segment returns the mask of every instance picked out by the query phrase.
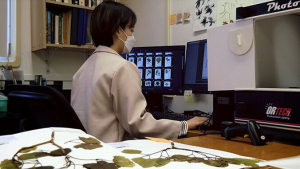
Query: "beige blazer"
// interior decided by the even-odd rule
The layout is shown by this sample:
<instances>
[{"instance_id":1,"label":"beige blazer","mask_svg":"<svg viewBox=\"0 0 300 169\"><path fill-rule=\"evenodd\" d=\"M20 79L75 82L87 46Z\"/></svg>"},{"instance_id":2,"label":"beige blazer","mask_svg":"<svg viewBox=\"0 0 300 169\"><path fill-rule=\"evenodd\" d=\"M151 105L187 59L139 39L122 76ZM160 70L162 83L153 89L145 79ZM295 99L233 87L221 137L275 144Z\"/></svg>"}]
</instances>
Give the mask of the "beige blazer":
<instances>
[{"instance_id":1,"label":"beige blazer","mask_svg":"<svg viewBox=\"0 0 300 169\"><path fill-rule=\"evenodd\" d=\"M172 139L176 139L180 131L181 125L180 121L164 120L155 120L151 114L145 111L146 105L146 101L141 91L141 80L140 73L136 65L122 58L117 52L110 48L103 46L99 46L95 51L76 73L73 78L71 98L71 104L88 133L96 137L104 142L118 142L124 140L125 133L127 132L132 136L136 138L153 137Z\"/></svg>"}]
</instances>

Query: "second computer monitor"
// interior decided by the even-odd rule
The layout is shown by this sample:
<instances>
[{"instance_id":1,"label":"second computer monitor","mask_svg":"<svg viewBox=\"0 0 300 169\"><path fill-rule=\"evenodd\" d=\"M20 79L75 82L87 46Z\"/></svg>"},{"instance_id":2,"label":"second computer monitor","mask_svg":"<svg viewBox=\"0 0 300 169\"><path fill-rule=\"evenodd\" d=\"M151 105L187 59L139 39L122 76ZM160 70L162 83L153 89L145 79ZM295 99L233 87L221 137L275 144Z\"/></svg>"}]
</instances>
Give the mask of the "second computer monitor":
<instances>
[{"instance_id":1,"label":"second computer monitor","mask_svg":"<svg viewBox=\"0 0 300 169\"><path fill-rule=\"evenodd\" d=\"M192 90L193 92L194 93L205 94L209 93L208 88L208 79L207 58L207 40L201 40L197 41L187 42L186 59L185 71L184 82L184 90Z\"/></svg>"}]
</instances>

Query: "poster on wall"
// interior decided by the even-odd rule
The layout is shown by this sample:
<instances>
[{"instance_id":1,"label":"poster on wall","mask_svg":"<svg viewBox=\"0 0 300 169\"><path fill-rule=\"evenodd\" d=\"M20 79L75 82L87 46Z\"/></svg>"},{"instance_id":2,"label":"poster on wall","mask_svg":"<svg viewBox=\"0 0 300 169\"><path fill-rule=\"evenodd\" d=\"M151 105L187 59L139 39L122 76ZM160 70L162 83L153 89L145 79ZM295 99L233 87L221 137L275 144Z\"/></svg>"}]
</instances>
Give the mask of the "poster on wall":
<instances>
[{"instance_id":1,"label":"poster on wall","mask_svg":"<svg viewBox=\"0 0 300 169\"><path fill-rule=\"evenodd\" d=\"M217 0L217 21L217 26L226 25L224 24L234 23L236 20L236 8L241 7L243 7L254 4L254 0Z\"/></svg>"},{"instance_id":2,"label":"poster on wall","mask_svg":"<svg viewBox=\"0 0 300 169\"><path fill-rule=\"evenodd\" d=\"M194 33L195 31L199 31L211 28L216 26L217 22L217 0L195 0L194 6L195 4L194 12L194 16L193 29Z\"/></svg>"}]
</instances>

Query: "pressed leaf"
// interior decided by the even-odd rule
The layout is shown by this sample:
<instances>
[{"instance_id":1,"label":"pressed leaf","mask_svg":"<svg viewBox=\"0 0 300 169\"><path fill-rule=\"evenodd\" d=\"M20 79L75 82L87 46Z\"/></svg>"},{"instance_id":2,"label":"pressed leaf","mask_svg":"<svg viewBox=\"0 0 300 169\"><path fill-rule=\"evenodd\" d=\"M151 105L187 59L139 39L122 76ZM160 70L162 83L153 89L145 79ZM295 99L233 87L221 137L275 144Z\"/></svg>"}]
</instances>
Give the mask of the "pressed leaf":
<instances>
[{"instance_id":1,"label":"pressed leaf","mask_svg":"<svg viewBox=\"0 0 300 169\"><path fill-rule=\"evenodd\" d=\"M38 147L35 146L34 147L25 149L19 152L22 153L26 153L34 150Z\"/></svg>"},{"instance_id":2,"label":"pressed leaf","mask_svg":"<svg viewBox=\"0 0 300 169\"><path fill-rule=\"evenodd\" d=\"M100 143L97 139L90 137L89 138L79 137L80 140L86 143L92 144L96 144L96 143L100 144Z\"/></svg>"},{"instance_id":3,"label":"pressed leaf","mask_svg":"<svg viewBox=\"0 0 300 169\"><path fill-rule=\"evenodd\" d=\"M138 164L142 167L144 168L148 168L154 166L156 163L156 159L150 159L138 158L134 158L131 160Z\"/></svg>"},{"instance_id":4,"label":"pressed leaf","mask_svg":"<svg viewBox=\"0 0 300 169\"><path fill-rule=\"evenodd\" d=\"M191 158L190 157L183 155L174 155L168 158L169 159L173 159L175 161L187 161Z\"/></svg>"},{"instance_id":5,"label":"pressed leaf","mask_svg":"<svg viewBox=\"0 0 300 169\"><path fill-rule=\"evenodd\" d=\"M127 158L126 158L122 156L114 156L114 159L113 160L116 165L120 167L134 167L135 165L134 163Z\"/></svg>"},{"instance_id":6,"label":"pressed leaf","mask_svg":"<svg viewBox=\"0 0 300 169\"><path fill-rule=\"evenodd\" d=\"M54 167L52 166L41 166L39 167L33 167L28 169L54 169Z\"/></svg>"},{"instance_id":7,"label":"pressed leaf","mask_svg":"<svg viewBox=\"0 0 300 169\"><path fill-rule=\"evenodd\" d=\"M63 153L61 149L58 149L50 152L49 155L52 156L63 156L69 154L71 151L71 149L67 148L65 150L64 148L65 154Z\"/></svg>"},{"instance_id":8,"label":"pressed leaf","mask_svg":"<svg viewBox=\"0 0 300 169\"><path fill-rule=\"evenodd\" d=\"M189 163L200 163L204 161L204 159L203 158L195 157L190 157L188 160Z\"/></svg>"},{"instance_id":9,"label":"pressed leaf","mask_svg":"<svg viewBox=\"0 0 300 169\"><path fill-rule=\"evenodd\" d=\"M268 166L265 166L254 167L250 167L240 168L242 169L281 169L273 166L266 165Z\"/></svg>"},{"instance_id":10,"label":"pressed leaf","mask_svg":"<svg viewBox=\"0 0 300 169\"><path fill-rule=\"evenodd\" d=\"M0 163L0 168L3 169L18 169L18 167L22 165L21 163L17 161L14 161L6 159L4 160Z\"/></svg>"},{"instance_id":11,"label":"pressed leaf","mask_svg":"<svg viewBox=\"0 0 300 169\"><path fill-rule=\"evenodd\" d=\"M132 154L139 154L143 151L130 149L125 149L121 152L123 153Z\"/></svg>"},{"instance_id":12,"label":"pressed leaf","mask_svg":"<svg viewBox=\"0 0 300 169\"><path fill-rule=\"evenodd\" d=\"M118 168L115 163L110 163L103 161L98 161L97 163L85 164L83 166L84 168L91 169L118 169Z\"/></svg>"},{"instance_id":13,"label":"pressed leaf","mask_svg":"<svg viewBox=\"0 0 300 169\"><path fill-rule=\"evenodd\" d=\"M258 167L258 165L256 163L260 162L261 160L256 159L252 159L236 158L221 158L222 160L227 162L231 164L235 164L237 165L244 164L246 166Z\"/></svg>"},{"instance_id":14,"label":"pressed leaf","mask_svg":"<svg viewBox=\"0 0 300 169\"><path fill-rule=\"evenodd\" d=\"M172 161L168 160L170 159L157 158L156 159L156 164L153 166L158 167L164 166Z\"/></svg>"},{"instance_id":15,"label":"pressed leaf","mask_svg":"<svg viewBox=\"0 0 300 169\"><path fill-rule=\"evenodd\" d=\"M33 153L23 154L18 157L20 160L36 159L42 157L49 156L49 154L44 152L35 152Z\"/></svg>"},{"instance_id":16,"label":"pressed leaf","mask_svg":"<svg viewBox=\"0 0 300 169\"><path fill-rule=\"evenodd\" d=\"M220 159L216 159L218 160L204 160L203 163L204 163L211 166L220 167L227 167L228 165L228 163Z\"/></svg>"},{"instance_id":17,"label":"pressed leaf","mask_svg":"<svg viewBox=\"0 0 300 169\"><path fill-rule=\"evenodd\" d=\"M74 146L76 148L81 148L90 150L98 148L103 147L102 145L98 144L93 144L84 143Z\"/></svg>"}]
</instances>

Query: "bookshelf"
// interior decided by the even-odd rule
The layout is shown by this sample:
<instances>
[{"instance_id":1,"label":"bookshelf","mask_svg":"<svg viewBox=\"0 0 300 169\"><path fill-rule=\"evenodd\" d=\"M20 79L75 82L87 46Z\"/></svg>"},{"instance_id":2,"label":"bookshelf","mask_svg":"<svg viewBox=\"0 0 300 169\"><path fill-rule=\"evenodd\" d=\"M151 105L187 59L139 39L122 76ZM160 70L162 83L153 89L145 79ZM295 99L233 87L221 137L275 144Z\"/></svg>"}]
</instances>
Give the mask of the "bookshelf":
<instances>
[{"instance_id":1,"label":"bookshelf","mask_svg":"<svg viewBox=\"0 0 300 169\"><path fill-rule=\"evenodd\" d=\"M55 44L47 43L47 9L56 10L54 11L61 12L67 12L72 10L75 8L80 9L84 9L88 10L89 13L91 11L95 8L93 7L82 6L78 5L72 4L72 0L69 0L69 3L53 1L49 0L31 0L31 46L32 46L31 50L34 51L52 49L56 48L60 50L68 51L89 52L93 51L96 48L92 45L73 45L69 43L71 42L66 42L63 44Z\"/></svg>"},{"instance_id":2,"label":"bookshelf","mask_svg":"<svg viewBox=\"0 0 300 169\"><path fill-rule=\"evenodd\" d=\"M88 7L84 6L76 5L70 3L58 2L49 0L45 0L46 4L50 6L52 5L54 6L64 8L62 7L71 8L79 8L83 9L94 10L94 7ZM72 0L68 1L70 2Z\"/></svg>"}]
</instances>

